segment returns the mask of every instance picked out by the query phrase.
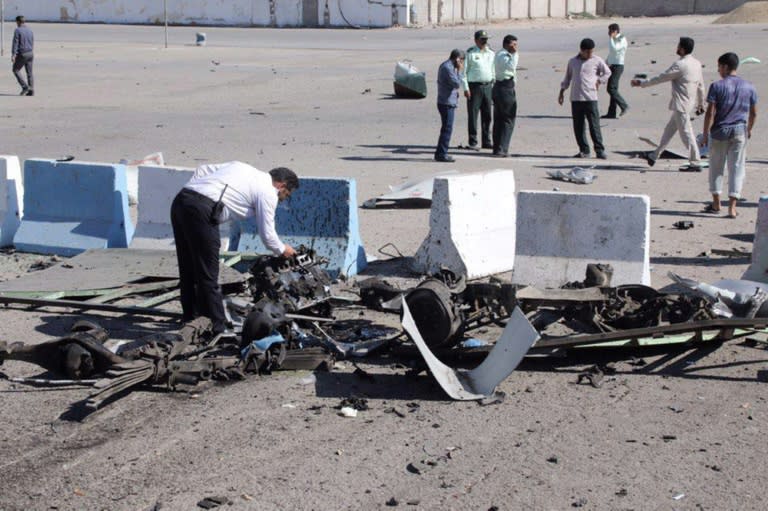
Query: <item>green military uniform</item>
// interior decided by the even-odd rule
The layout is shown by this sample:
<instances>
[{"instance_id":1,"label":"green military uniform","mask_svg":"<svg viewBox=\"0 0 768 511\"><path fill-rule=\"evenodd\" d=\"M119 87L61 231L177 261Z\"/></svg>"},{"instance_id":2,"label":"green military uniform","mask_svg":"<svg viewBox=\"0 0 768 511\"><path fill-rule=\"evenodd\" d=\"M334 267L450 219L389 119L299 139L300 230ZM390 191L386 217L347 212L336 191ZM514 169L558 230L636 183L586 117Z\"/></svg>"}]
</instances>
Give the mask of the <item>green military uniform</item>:
<instances>
[{"instance_id":1,"label":"green military uniform","mask_svg":"<svg viewBox=\"0 0 768 511\"><path fill-rule=\"evenodd\" d=\"M495 73L494 68L494 59L495 53L486 45L484 50L475 45L467 50L466 54L465 69L463 84L463 90L471 93L467 101L468 117L468 142L470 146L477 146L478 142L477 131L477 116L480 111L481 118L482 148L493 148L491 137L492 103L492 91ZM479 31L474 34L476 40L482 37L487 38L487 32Z\"/></svg>"}]
</instances>

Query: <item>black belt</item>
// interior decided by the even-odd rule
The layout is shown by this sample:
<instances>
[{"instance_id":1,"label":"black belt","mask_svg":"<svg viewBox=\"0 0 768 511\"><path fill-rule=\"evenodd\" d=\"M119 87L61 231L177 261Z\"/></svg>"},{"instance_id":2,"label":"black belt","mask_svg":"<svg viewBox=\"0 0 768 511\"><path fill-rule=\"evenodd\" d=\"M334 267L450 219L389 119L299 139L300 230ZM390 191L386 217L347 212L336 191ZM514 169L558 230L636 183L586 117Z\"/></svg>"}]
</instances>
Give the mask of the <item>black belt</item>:
<instances>
[{"instance_id":1,"label":"black belt","mask_svg":"<svg viewBox=\"0 0 768 511\"><path fill-rule=\"evenodd\" d=\"M515 80L514 78L510 78L506 80L496 81L496 83L500 86L508 87L516 85L515 84Z\"/></svg>"},{"instance_id":2,"label":"black belt","mask_svg":"<svg viewBox=\"0 0 768 511\"><path fill-rule=\"evenodd\" d=\"M493 83L493 81L488 81L490 82L468 82L469 85L489 85Z\"/></svg>"}]
</instances>

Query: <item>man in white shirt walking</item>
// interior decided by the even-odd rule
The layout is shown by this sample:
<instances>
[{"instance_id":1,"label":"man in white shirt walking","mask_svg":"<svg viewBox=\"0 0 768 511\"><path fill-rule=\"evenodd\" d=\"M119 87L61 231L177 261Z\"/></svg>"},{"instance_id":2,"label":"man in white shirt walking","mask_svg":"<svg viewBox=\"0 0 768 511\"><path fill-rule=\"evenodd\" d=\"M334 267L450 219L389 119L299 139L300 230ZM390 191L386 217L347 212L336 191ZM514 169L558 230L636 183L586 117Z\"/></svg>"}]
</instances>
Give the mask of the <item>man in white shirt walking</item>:
<instances>
[{"instance_id":1,"label":"man in white shirt walking","mask_svg":"<svg viewBox=\"0 0 768 511\"><path fill-rule=\"evenodd\" d=\"M225 315L221 292L218 284L220 240L219 224L234 218L256 217L259 235L266 247L276 255L287 257L295 256L295 250L280 240L275 230L274 216L278 202L287 199L299 185L298 177L292 170L282 167L276 168L267 173L241 162L234 161L229 163L200 166L192 178L176 196L171 207L171 217L179 269L180 293L184 322L189 321L199 316L205 316L212 320L214 334L225 330Z\"/></svg>"},{"instance_id":2,"label":"man in white shirt walking","mask_svg":"<svg viewBox=\"0 0 768 511\"><path fill-rule=\"evenodd\" d=\"M619 91L619 82L624 70L624 66L625 56L628 45L626 38L621 32L618 24L614 23L609 25L609 53L606 61L609 67L611 74L607 84L607 91L610 97L610 102L608 112L601 118L613 119L617 119L617 106L620 110L619 116L623 116L628 110L629 106Z\"/></svg>"},{"instance_id":3,"label":"man in white shirt walking","mask_svg":"<svg viewBox=\"0 0 768 511\"><path fill-rule=\"evenodd\" d=\"M666 126L659 144L655 151L645 154L649 166L653 166L658 158L666 148L677 131L689 153L689 165L682 170L699 172L702 170L700 153L691 121L691 116L694 112L698 115L704 114L704 101L705 93L701 63L691 55L694 48L694 40L688 37L681 37L676 52L680 58L676 61L665 71L653 78L646 80L632 79L631 86L646 88L660 83L671 82L672 94L668 109L673 112Z\"/></svg>"}]
</instances>

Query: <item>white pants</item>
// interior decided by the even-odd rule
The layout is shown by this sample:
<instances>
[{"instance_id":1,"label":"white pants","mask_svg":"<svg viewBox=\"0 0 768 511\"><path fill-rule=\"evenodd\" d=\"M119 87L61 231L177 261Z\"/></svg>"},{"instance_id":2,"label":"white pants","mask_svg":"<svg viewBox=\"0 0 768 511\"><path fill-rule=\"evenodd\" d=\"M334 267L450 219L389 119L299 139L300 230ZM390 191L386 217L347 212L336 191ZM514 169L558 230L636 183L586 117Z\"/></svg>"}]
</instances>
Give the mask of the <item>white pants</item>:
<instances>
[{"instance_id":1,"label":"white pants","mask_svg":"<svg viewBox=\"0 0 768 511\"><path fill-rule=\"evenodd\" d=\"M689 163L692 165L701 165L700 155L695 135L689 113L673 111L669 121L666 126L659 144L653 155L654 160L658 159L666 148L676 132L679 133L684 145L689 152Z\"/></svg>"},{"instance_id":2,"label":"white pants","mask_svg":"<svg viewBox=\"0 0 768 511\"><path fill-rule=\"evenodd\" d=\"M740 199L745 173L746 141L746 134L742 131L726 140L718 140L710 137L710 165L709 172L710 192L714 195L721 195L726 164L727 163L729 176L728 181L728 197Z\"/></svg>"}]
</instances>

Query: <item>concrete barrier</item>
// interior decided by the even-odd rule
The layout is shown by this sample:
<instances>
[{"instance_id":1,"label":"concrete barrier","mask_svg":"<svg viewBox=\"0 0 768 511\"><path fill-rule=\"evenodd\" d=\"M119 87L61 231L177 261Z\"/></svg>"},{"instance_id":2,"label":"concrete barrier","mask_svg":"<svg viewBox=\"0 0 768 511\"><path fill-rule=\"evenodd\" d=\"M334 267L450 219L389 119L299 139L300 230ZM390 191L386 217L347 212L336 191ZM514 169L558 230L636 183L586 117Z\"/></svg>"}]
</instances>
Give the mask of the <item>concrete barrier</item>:
<instances>
[{"instance_id":1,"label":"concrete barrier","mask_svg":"<svg viewBox=\"0 0 768 511\"><path fill-rule=\"evenodd\" d=\"M650 198L642 195L585 194L533 191L521 191L517 197L517 250L512 278L513 283L533 285L537 287L558 287L569 281L584 281L587 263L609 263L614 269L612 285L635 284L650 285L649 243L650 239Z\"/></svg>"},{"instance_id":2,"label":"concrete barrier","mask_svg":"<svg viewBox=\"0 0 768 511\"><path fill-rule=\"evenodd\" d=\"M137 220L136 229L131 244L131 248L152 249L167 249L174 248L174 240L170 217L170 207L175 196L191 178L194 172L194 168L180 167L154 166L138 166Z\"/></svg>"},{"instance_id":3,"label":"concrete barrier","mask_svg":"<svg viewBox=\"0 0 768 511\"><path fill-rule=\"evenodd\" d=\"M515 262L516 224L516 210L514 172L510 170L495 170L487 172L435 178L430 215L430 231L414 257L414 270L431 275L444 267L473 279L511 270Z\"/></svg>"},{"instance_id":4,"label":"concrete barrier","mask_svg":"<svg viewBox=\"0 0 768 511\"><path fill-rule=\"evenodd\" d=\"M759 200L751 260L751 264L743 275L742 279L768 283L768 196L762 196Z\"/></svg>"},{"instance_id":5,"label":"concrete barrier","mask_svg":"<svg viewBox=\"0 0 768 511\"><path fill-rule=\"evenodd\" d=\"M356 192L356 183L354 179L331 178L314 178L300 177L300 188L294 192L289 200L278 205L276 216L276 226L277 232L282 241L291 245L295 248L302 245L312 248L320 255L331 259L327 269L332 275L341 274L347 276L353 276L366 267L366 256L359 233ZM269 253L259 237L255 223L251 218L244 221L233 222L229 249L244 252Z\"/></svg>"},{"instance_id":6,"label":"concrete barrier","mask_svg":"<svg viewBox=\"0 0 768 511\"><path fill-rule=\"evenodd\" d=\"M17 156L0 155L0 247L13 246L13 238L18 229L23 213L23 197L24 193L19 160Z\"/></svg>"},{"instance_id":7,"label":"concrete barrier","mask_svg":"<svg viewBox=\"0 0 768 511\"><path fill-rule=\"evenodd\" d=\"M71 256L92 248L126 248L135 230L129 215L125 166L118 164L79 162L57 162L53 160L31 159L24 162L24 216L14 238L14 244L18 251Z\"/></svg>"}]
</instances>

